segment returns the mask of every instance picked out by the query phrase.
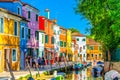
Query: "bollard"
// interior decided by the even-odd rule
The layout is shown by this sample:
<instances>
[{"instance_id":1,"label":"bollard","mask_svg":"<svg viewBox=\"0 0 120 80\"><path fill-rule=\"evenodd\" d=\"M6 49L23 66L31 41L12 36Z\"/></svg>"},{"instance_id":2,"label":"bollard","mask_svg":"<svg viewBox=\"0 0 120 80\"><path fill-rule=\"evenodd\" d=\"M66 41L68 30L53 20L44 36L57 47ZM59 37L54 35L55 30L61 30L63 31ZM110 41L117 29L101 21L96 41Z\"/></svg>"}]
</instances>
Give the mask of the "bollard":
<instances>
[{"instance_id":1,"label":"bollard","mask_svg":"<svg viewBox=\"0 0 120 80\"><path fill-rule=\"evenodd\" d=\"M57 71L54 71L53 76L56 77L57 77Z\"/></svg>"}]
</instances>

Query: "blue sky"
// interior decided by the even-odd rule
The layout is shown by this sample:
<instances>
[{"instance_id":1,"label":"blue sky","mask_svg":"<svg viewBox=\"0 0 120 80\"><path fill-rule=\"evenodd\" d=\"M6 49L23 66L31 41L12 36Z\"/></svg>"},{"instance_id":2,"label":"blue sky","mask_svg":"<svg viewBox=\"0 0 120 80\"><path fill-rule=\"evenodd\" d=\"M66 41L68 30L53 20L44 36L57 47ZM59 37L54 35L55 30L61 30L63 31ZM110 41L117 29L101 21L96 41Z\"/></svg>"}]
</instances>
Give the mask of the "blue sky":
<instances>
[{"instance_id":1,"label":"blue sky","mask_svg":"<svg viewBox=\"0 0 120 80\"><path fill-rule=\"evenodd\" d=\"M85 34L87 26L88 27L89 27L88 23L87 25L88 21L84 19L81 19L82 16L80 14L76 14L74 9L76 6L76 1L74 0L20 0L22 1L32 5L38 9L40 10L40 15L44 16L45 14L44 10L47 8L50 10L50 19L57 19L57 23L58 25L63 27L65 28L69 28L73 27L77 29L83 34Z\"/></svg>"}]
</instances>

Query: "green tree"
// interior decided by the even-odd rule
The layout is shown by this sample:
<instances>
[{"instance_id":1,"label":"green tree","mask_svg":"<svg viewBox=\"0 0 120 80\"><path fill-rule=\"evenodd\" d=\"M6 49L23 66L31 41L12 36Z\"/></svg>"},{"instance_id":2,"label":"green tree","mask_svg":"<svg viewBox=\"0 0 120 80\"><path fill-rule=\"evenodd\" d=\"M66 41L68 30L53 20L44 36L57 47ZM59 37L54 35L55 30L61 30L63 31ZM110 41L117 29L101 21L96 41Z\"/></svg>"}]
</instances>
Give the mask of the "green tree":
<instances>
[{"instance_id":1,"label":"green tree","mask_svg":"<svg viewBox=\"0 0 120 80\"><path fill-rule=\"evenodd\" d=\"M80 31L74 28L69 28L69 31L70 29L72 33L76 32L80 33Z\"/></svg>"},{"instance_id":2,"label":"green tree","mask_svg":"<svg viewBox=\"0 0 120 80\"><path fill-rule=\"evenodd\" d=\"M106 51L110 54L108 55L110 56L111 55L110 53L114 53L112 52L119 46L120 42L120 0L101 0L103 1L99 0L79 0L78 3L77 7L76 12L81 14L85 16L88 20L90 20L91 25L92 23L92 28L90 29L92 37L93 35L95 40L100 42L103 46L104 51ZM110 59L111 61L110 57L109 57L109 61Z\"/></svg>"}]
</instances>

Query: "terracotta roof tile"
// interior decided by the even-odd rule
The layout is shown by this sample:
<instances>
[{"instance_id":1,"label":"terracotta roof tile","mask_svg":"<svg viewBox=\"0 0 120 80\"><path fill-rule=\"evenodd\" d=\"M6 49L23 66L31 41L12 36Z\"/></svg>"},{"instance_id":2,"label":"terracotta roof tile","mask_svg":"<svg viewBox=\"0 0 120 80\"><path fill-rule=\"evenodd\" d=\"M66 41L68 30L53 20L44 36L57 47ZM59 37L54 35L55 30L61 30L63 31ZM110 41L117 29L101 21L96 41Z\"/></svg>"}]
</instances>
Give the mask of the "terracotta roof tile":
<instances>
[{"instance_id":1,"label":"terracotta roof tile","mask_svg":"<svg viewBox=\"0 0 120 80\"><path fill-rule=\"evenodd\" d=\"M72 36L75 36L84 37L86 36L77 32L73 33L72 32Z\"/></svg>"},{"instance_id":2,"label":"terracotta roof tile","mask_svg":"<svg viewBox=\"0 0 120 80\"><path fill-rule=\"evenodd\" d=\"M89 45L100 45L100 43L96 42L94 39L88 38L87 37L86 44Z\"/></svg>"}]
</instances>

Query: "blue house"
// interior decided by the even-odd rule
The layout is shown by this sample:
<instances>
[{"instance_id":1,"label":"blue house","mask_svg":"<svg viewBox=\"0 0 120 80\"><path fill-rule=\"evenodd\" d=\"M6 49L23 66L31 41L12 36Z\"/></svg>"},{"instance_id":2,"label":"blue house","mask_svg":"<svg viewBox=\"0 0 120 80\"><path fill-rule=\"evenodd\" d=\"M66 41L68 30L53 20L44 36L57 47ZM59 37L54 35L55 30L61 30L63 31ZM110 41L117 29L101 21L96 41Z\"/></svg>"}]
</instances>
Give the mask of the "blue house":
<instances>
[{"instance_id":1,"label":"blue house","mask_svg":"<svg viewBox=\"0 0 120 80\"><path fill-rule=\"evenodd\" d=\"M20 68L23 69L25 68L25 55L27 51L27 38L28 34L27 36L28 32L27 33L28 28L27 23L28 21L24 18L20 23L20 50L21 54L20 63ZM2 8L6 9L11 12L19 15L22 16L22 4L20 0L0 0L0 8Z\"/></svg>"}]
</instances>

